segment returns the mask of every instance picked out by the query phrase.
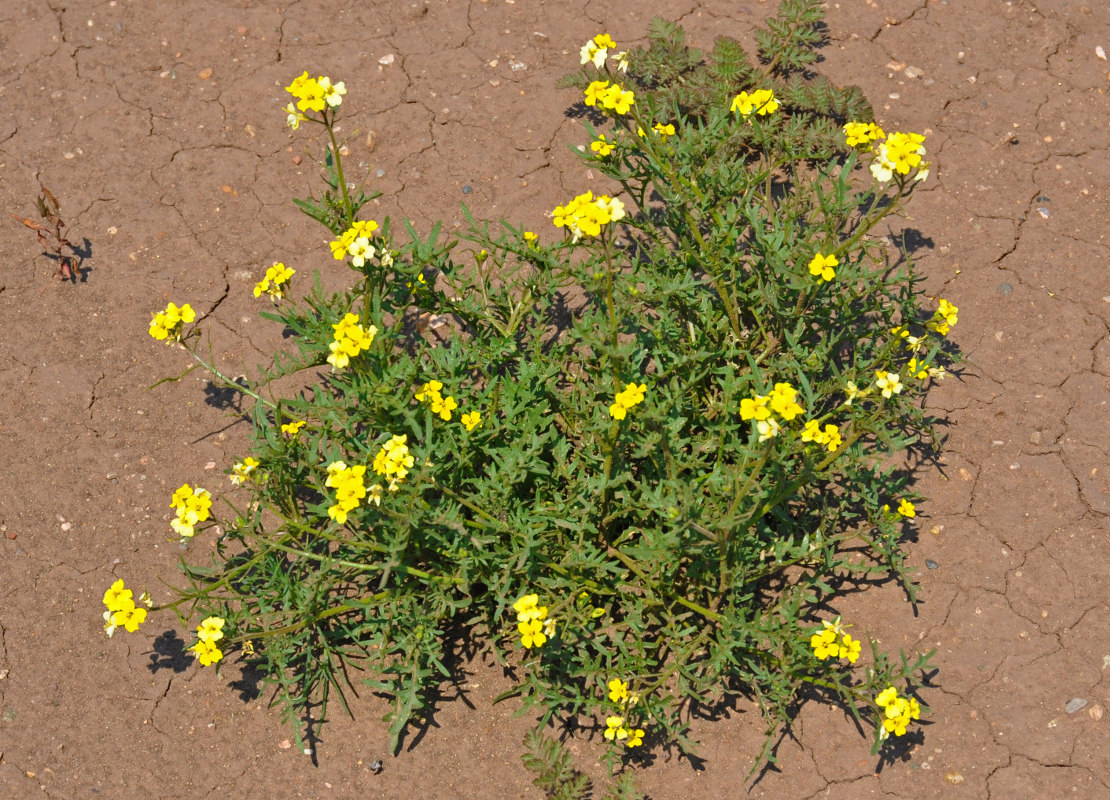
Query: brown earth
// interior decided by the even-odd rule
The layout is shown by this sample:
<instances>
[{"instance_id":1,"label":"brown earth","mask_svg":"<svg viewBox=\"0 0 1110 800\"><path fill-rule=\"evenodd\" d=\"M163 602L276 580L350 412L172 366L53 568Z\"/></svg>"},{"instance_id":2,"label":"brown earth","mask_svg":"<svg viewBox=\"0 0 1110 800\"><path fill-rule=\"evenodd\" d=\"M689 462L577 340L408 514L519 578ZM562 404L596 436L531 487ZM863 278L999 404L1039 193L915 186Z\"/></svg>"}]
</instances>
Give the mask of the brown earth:
<instances>
[{"instance_id":1,"label":"brown earth","mask_svg":"<svg viewBox=\"0 0 1110 800\"><path fill-rule=\"evenodd\" d=\"M99 597L116 576L156 592L179 575L167 499L176 485L216 478L242 449L246 432L200 373L150 391L144 388L185 368L184 353L157 345L145 334L151 311L173 299L196 307L228 374L249 374L280 342L280 332L258 318L250 287L273 260L342 281L317 229L288 203L317 187L308 135L285 128L283 86L303 70L345 79L352 168L370 169L381 196L373 215L458 222L464 199L479 218L508 217L546 231L545 210L599 182L567 149L584 140L578 122L563 115L574 97L553 87L589 36L606 30L623 45L641 41L652 13L679 19L699 46L724 33L744 39L771 7L760 0L540 0L296 0L287 5L194 0L172 3L13 0L0 4L0 210L33 217L38 175L54 191L84 257L80 282L60 282L28 232L12 220L0 228L0 640L0 797L539 798L519 758L529 721L489 702L507 683L493 667L473 663L444 691L431 726L389 756L381 700L363 692L353 721L335 716L311 760L289 745L290 731L232 662L220 674L183 656L177 620L158 614L138 634L104 638ZM1107 516L1110 512L1110 337L1108 69L1110 6L1095 0L842 0L829 6L825 71L837 81L863 85L885 129L925 132L935 170L904 221L931 294L942 293L961 308L953 338L971 358L966 372L935 389L929 403L946 414L948 442L940 465L922 468L918 539L908 547L924 590L916 613L895 590L874 590L838 609L890 647L938 648L929 722L902 758L885 765L868 755L869 742L838 709L805 705L778 751L781 769L744 781L761 741L758 714L744 706L728 719L696 723L704 764L657 753L636 771L652 798L985 798L1110 796ZM580 767L596 773L597 741L571 740ZM212 538L198 537L189 559L203 558Z\"/></svg>"}]
</instances>

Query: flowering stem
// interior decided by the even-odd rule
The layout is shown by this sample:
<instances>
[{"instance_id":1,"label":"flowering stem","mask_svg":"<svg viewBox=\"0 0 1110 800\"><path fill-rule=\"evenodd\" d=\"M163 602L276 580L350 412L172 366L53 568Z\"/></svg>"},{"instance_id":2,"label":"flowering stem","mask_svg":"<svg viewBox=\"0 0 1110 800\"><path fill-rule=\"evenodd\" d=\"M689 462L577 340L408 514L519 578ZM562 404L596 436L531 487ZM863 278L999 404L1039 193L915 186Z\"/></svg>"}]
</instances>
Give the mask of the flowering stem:
<instances>
[{"instance_id":1,"label":"flowering stem","mask_svg":"<svg viewBox=\"0 0 1110 800\"><path fill-rule=\"evenodd\" d=\"M326 117L326 127L331 144L331 149L335 163L337 176L342 195L344 215L344 227L348 228L355 222L342 165L342 160L333 127L333 118Z\"/></svg>"},{"instance_id":2,"label":"flowering stem","mask_svg":"<svg viewBox=\"0 0 1110 800\"><path fill-rule=\"evenodd\" d=\"M276 404L264 398L248 387L232 379L225 375L211 363L205 361L192 347L185 345L185 349L197 362L201 366L211 373L215 377L219 379L225 386L247 395L271 409L276 409Z\"/></svg>"}]
</instances>

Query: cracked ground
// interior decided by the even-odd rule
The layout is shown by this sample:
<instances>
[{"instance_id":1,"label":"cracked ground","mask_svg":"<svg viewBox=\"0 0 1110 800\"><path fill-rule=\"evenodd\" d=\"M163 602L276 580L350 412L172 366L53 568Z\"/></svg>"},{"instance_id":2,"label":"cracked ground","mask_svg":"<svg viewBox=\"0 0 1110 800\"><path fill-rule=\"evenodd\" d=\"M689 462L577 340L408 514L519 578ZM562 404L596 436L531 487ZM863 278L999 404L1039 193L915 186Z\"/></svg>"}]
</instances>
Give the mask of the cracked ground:
<instances>
[{"instance_id":1,"label":"cracked ground","mask_svg":"<svg viewBox=\"0 0 1110 800\"><path fill-rule=\"evenodd\" d=\"M347 163L382 192L371 214L458 225L464 200L478 219L504 217L544 231L546 209L601 182L567 148L584 141L580 123L563 114L574 98L553 83L577 65L578 46L600 30L635 45L655 12L680 21L697 47L724 33L749 42L753 25L773 9L763 0L447 0L139 3L133 0L0 3L0 193L4 210L33 217L39 177L57 196L87 271L79 284L59 281L27 231L12 221L0 233L0 591L0 798L358 797L539 798L519 758L529 721L490 701L508 685L496 669L474 662L444 692L430 727L395 758L387 755L386 702L368 693L354 700L355 721L335 716L311 760L289 743L290 732L233 662L217 675L185 657L182 628L167 613L151 618L139 635L103 637L100 597L115 576L155 591L177 579L180 552L169 528L169 495L185 481L213 484L247 442L232 399L194 372L178 383L148 386L187 367L178 351L157 346L145 333L151 310L186 299L198 312L226 375L247 375L281 344L281 333L259 317L250 286L278 259L337 287L343 279L317 230L288 201L317 187L308 134L285 128L283 85L304 69L346 80ZM933 173L887 236L912 243L927 295L947 297L961 309L952 337L969 357L965 370L934 388L928 403L945 418L943 457L919 470L918 536L907 547L923 589L916 609L885 586L848 598L838 610L891 648L937 648L928 724L892 764L868 756L869 742L839 709L806 704L778 748L778 768L746 780L763 730L754 708L741 706L728 718L694 725L704 763L660 756L639 770L639 785L654 798L989 798L1110 796L1110 624L1106 541L1110 508L1110 252L1109 5L1097 0L842 0L828 3L829 38L821 69L835 81L862 85L884 129L926 132ZM596 741L570 739L579 767L598 775ZM198 538L188 558L202 561L212 541Z\"/></svg>"}]
</instances>

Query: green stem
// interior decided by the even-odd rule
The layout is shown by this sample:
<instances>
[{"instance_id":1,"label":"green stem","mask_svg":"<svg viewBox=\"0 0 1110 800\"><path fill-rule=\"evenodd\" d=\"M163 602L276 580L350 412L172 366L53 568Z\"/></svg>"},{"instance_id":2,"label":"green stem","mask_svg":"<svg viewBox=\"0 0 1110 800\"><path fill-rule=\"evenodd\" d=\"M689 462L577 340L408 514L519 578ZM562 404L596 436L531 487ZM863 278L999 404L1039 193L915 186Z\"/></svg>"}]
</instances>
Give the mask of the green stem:
<instances>
[{"instance_id":1,"label":"green stem","mask_svg":"<svg viewBox=\"0 0 1110 800\"><path fill-rule=\"evenodd\" d=\"M354 217L342 166L342 160L333 127L334 119L327 116L325 123L331 144L331 148L336 167L336 172L342 195L343 203L345 227L350 228L354 221Z\"/></svg>"}]
</instances>

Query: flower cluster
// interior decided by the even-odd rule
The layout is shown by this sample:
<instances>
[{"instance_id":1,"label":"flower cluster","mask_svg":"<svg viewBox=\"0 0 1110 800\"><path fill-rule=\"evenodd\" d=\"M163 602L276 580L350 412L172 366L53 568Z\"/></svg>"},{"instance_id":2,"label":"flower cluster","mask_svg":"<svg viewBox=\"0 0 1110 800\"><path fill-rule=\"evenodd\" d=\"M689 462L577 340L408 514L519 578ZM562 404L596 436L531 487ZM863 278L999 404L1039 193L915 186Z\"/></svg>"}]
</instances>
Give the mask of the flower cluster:
<instances>
[{"instance_id":1,"label":"flower cluster","mask_svg":"<svg viewBox=\"0 0 1110 800\"><path fill-rule=\"evenodd\" d=\"M441 393L443 384L435 379L424 384L415 395L415 399L419 402L428 404L432 412L439 415L443 420L447 421L451 420L452 412L459 406L452 396L443 397Z\"/></svg>"},{"instance_id":2,"label":"flower cluster","mask_svg":"<svg viewBox=\"0 0 1110 800\"><path fill-rule=\"evenodd\" d=\"M818 252L813 258L808 265L809 273L814 276L820 277L823 281L828 282L832 280L835 276L835 272L834 267L838 266L838 260L835 255L823 255Z\"/></svg>"},{"instance_id":3,"label":"flower cluster","mask_svg":"<svg viewBox=\"0 0 1110 800\"><path fill-rule=\"evenodd\" d=\"M194 488L186 484L175 491L171 499L171 507L177 509L177 517L171 522L171 526L184 540L192 537L195 532L194 528L197 523L205 521L210 518L210 510L212 502L210 492L198 486Z\"/></svg>"},{"instance_id":4,"label":"flower cluster","mask_svg":"<svg viewBox=\"0 0 1110 800\"><path fill-rule=\"evenodd\" d=\"M773 416L772 412L786 421L791 421L797 416L803 413L804 409L795 401L797 391L789 383L776 383L771 393L764 396L756 395L742 400L740 410L742 420L755 419L760 443L776 436L781 432L781 423Z\"/></svg>"},{"instance_id":5,"label":"flower cluster","mask_svg":"<svg viewBox=\"0 0 1110 800\"><path fill-rule=\"evenodd\" d=\"M374 459L373 468L376 473L389 479L389 491L396 491L399 483L407 476L409 469L414 465L414 458L410 453L407 444L407 435L395 435L382 446Z\"/></svg>"},{"instance_id":6,"label":"flower cluster","mask_svg":"<svg viewBox=\"0 0 1110 800\"><path fill-rule=\"evenodd\" d=\"M187 303L180 307L170 302L162 312L153 312L149 332L152 337L160 341L165 341L169 344L175 341L180 341L184 324L193 322L196 317L194 310Z\"/></svg>"},{"instance_id":7,"label":"flower cluster","mask_svg":"<svg viewBox=\"0 0 1110 800\"><path fill-rule=\"evenodd\" d=\"M858 660L861 649L861 642L853 638L843 630L839 616L833 623L823 621L823 627L812 634L810 640L810 646L813 650L814 654L819 660L834 659L844 659L853 664Z\"/></svg>"},{"instance_id":8,"label":"flower cluster","mask_svg":"<svg viewBox=\"0 0 1110 800\"><path fill-rule=\"evenodd\" d=\"M212 616L205 619L197 628L198 642L188 649L195 653L202 666L208 666L222 660L223 653L216 644L223 636L224 619Z\"/></svg>"},{"instance_id":9,"label":"flower cluster","mask_svg":"<svg viewBox=\"0 0 1110 800\"><path fill-rule=\"evenodd\" d=\"M278 262L268 269L263 279L254 286L254 297L260 297L264 292L269 294L274 301L281 299L285 296L285 291L288 287L289 280L296 271L287 267L282 262Z\"/></svg>"},{"instance_id":10,"label":"flower cluster","mask_svg":"<svg viewBox=\"0 0 1110 800\"><path fill-rule=\"evenodd\" d=\"M624 716L607 716L606 721L606 730L603 737L610 741L619 741L629 748L642 745L645 730L626 727Z\"/></svg>"},{"instance_id":11,"label":"flower cluster","mask_svg":"<svg viewBox=\"0 0 1110 800\"><path fill-rule=\"evenodd\" d=\"M363 480L367 468L363 465L348 466L342 461L331 462L327 469L328 477L325 485L336 490L336 503L328 508L328 515L341 525L346 523L348 513L359 506L361 499L368 495ZM381 487L376 487L379 494Z\"/></svg>"},{"instance_id":12,"label":"flower cluster","mask_svg":"<svg viewBox=\"0 0 1110 800\"><path fill-rule=\"evenodd\" d=\"M893 686L889 686L876 697L876 703L882 710L882 728L880 732L880 738L885 739L892 733L896 736L903 736L911 720L916 720L920 718L920 707L916 699L899 697L896 690Z\"/></svg>"},{"instance_id":13,"label":"flower cluster","mask_svg":"<svg viewBox=\"0 0 1110 800\"><path fill-rule=\"evenodd\" d=\"M819 445L826 446L830 453L835 451L842 445L842 439L838 427L833 424L825 424L823 431L816 420L810 420L805 423L801 436L802 441L807 442L811 441Z\"/></svg>"},{"instance_id":14,"label":"flower cluster","mask_svg":"<svg viewBox=\"0 0 1110 800\"><path fill-rule=\"evenodd\" d=\"M630 409L644 400L646 385L642 383L638 385L633 382L629 382L623 391L616 393L614 402L609 409L610 416L617 420L623 420Z\"/></svg>"},{"instance_id":15,"label":"flower cluster","mask_svg":"<svg viewBox=\"0 0 1110 800\"><path fill-rule=\"evenodd\" d=\"M326 75L311 79L306 71L296 78L285 89L297 99L296 107L290 102L284 110L288 113L287 124L295 131L301 122L308 119L303 112L309 111L324 112L326 108L336 108L342 104L342 96L347 93L344 82L333 83Z\"/></svg>"},{"instance_id":16,"label":"flower cluster","mask_svg":"<svg viewBox=\"0 0 1110 800\"><path fill-rule=\"evenodd\" d=\"M147 616L147 609L135 606L132 591L125 588L124 580L120 579L115 581L103 596L103 602L107 609L103 615L105 632L110 638L118 627L122 627L129 632L136 632ZM153 603L148 593L144 592L140 597L140 602L144 604L149 608Z\"/></svg>"},{"instance_id":17,"label":"flower cluster","mask_svg":"<svg viewBox=\"0 0 1110 800\"><path fill-rule=\"evenodd\" d=\"M587 106L599 106L620 115L626 114L635 102L635 96L633 91L624 89L617 83L611 83L607 81L594 81L587 87L584 93L584 101Z\"/></svg>"},{"instance_id":18,"label":"flower cluster","mask_svg":"<svg viewBox=\"0 0 1110 800\"><path fill-rule=\"evenodd\" d=\"M869 149L872 141L885 138L885 132L873 122L866 123L860 122L849 122L843 128L848 146Z\"/></svg>"},{"instance_id":19,"label":"flower cluster","mask_svg":"<svg viewBox=\"0 0 1110 800\"><path fill-rule=\"evenodd\" d=\"M928 326L942 335L946 335L958 321L958 307L953 305L948 301L942 298L938 302L938 308L934 313L933 317Z\"/></svg>"},{"instance_id":20,"label":"flower cluster","mask_svg":"<svg viewBox=\"0 0 1110 800\"><path fill-rule=\"evenodd\" d=\"M584 44L580 50L580 63L584 65L592 62L597 69L603 69L608 55L608 50L616 47L616 42L607 34L603 33L595 36ZM615 55L619 62L626 54L622 52Z\"/></svg>"},{"instance_id":21,"label":"flower cluster","mask_svg":"<svg viewBox=\"0 0 1110 800\"><path fill-rule=\"evenodd\" d=\"M757 89L750 94L745 91L734 97L730 108L732 112L737 112L746 117L754 112L764 117L776 111L780 106L771 89Z\"/></svg>"},{"instance_id":22,"label":"flower cluster","mask_svg":"<svg viewBox=\"0 0 1110 800\"><path fill-rule=\"evenodd\" d=\"M588 236L599 236L602 226L621 220L625 215L624 204L620 200L603 195L595 198L590 190L576 197L565 205L556 207L553 213L555 226L568 229L576 242L584 234Z\"/></svg>"},{"instance_id":23,"label":"flower cluster","mask_svg":"<svg viewBox=\"0 0 1110 800\"><path fill-rule=\"evenodd\" d=\"M251 457L246 457L243 462L237 463L232 467L232 473L229 479L233 485L240 485L245 482L251 480L251 473L254 472L259 465L258 461Z\"/></svg>"},{"instance_id":24,"label":"flower cluster","mask_svg":"<svg viewBox=\"0 0 1110 800\"><path fill-rule=\"evenodd\" d=\"M875 156L870 168L874 177L881 183L889 182L895 173L907 176L912 169L917 169L915 180L922 181L928 177L928 164L922 165L922 158L926 153L923 143L924 136L913 133L894 132L888 135L884 143L871 145Z\"/></svg>"},{"instance_id":25,"label":"flower cluster","mask_svg":"<svg viewBox=\"0 0 1110 800\"><path fill-rule=\"evenodd\" d=\"M377 251L371 244L371 240L375 231L379 228L378 222L371 220L357 220L337 239L329 243L333 256L337 260L342 260L351 255L352 265L357 268L361 268L367 260L374 257Z\"/></svg>"},{"instance_id":26,"label":"flower cluster","mask_svg":"<svg viewBox=\"0 0 1110 800\"><path fill-rule=\"evenodd\" d=\"M331 353L326 360L336 369L341 369L347 367L351 359L370 347L378 330L373 324L364 329L358 321L359 317L353 313L349 313L338 323L333 325L335 332L333 341L329 346Z\"/></svg>"},{"instance_id":27,"label":"flower cluster","mask_svg":"<svg viewBox=\"0 0 1110 800\"><path fill-rule=\"evenodd\" d=\"M526 594L519 599L511 606L517 615L517 626L521 639L521 645L528 649L542 647L550 636L554 635L554 620L547 619L548 610L546 606L538 606L538 594Z\"/></svg>"}]
</instances>

